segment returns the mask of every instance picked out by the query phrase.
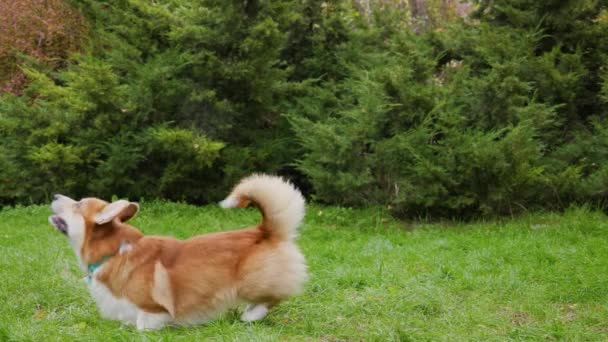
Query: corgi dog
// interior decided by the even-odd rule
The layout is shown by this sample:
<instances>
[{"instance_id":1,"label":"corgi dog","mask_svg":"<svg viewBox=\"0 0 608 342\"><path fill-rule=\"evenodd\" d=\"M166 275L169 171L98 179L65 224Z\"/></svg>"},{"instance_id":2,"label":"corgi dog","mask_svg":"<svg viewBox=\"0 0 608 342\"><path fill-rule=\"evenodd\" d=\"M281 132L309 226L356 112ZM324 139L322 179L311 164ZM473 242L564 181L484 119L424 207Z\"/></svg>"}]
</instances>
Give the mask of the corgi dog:
<instances>
[{"instance_id":1,"label":"corgi dog","mask_svg":"<svg viewBox=\"0 0 608 342\"><path fill-rule=\"evenodd\" d=\"M226 310L241 303L249 304L241 315L241 321L255 321L264 318L272 307L287 298L301 291L307 277L306 260L294 241L305 212L305 201L300 191L290 183L277 176L253 175L240 181L220 204L223 208L242 208L252 205L258 208L262 216L261 223L246 229L204 234L184 240L158 236L145 236L137 229L126 222L139 211L138 203L120 200L111 203L95 198L85 198L78 201L62 195L55 195L51 207L53 214L48 221L60 232L65 234L78 259L80 267L87 275L88 288L103 317L134 325L139 330L156 330L168 325L190 325L204 323Z\"/></svg>"}]
</instances>

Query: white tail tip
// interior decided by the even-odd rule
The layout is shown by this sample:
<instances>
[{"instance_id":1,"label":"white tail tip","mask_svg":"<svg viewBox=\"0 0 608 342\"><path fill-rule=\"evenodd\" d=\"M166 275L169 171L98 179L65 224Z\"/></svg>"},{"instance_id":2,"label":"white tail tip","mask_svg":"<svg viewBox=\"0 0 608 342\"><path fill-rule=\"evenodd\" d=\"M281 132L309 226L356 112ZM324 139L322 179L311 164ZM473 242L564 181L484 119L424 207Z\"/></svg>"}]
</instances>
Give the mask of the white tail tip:
<instances>
[{"instance_id":1,"label":"white tail tip","mask_svg":"<svg viewBox=\"0 0 608 342\"><path fill-rule=\"evenodd\" d=\"M225 209L232 208L236 208L237 207L239 203L238 202L234 197L230 196L228 197L222 201L219 202L220 207L224 208Z\"/></svg>"}]
</instances>

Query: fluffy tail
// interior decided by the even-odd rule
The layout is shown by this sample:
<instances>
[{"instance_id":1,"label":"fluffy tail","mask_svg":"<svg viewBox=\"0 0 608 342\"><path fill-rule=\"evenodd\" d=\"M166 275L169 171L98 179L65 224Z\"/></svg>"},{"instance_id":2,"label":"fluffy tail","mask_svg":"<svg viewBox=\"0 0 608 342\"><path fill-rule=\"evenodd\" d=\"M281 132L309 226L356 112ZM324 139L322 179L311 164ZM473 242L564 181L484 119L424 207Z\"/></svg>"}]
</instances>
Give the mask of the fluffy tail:
<instances>
[{"instance_id":1,"label":"fluffy tail","mask_svg":"<svg viewBox=\"0 0 608 342\"><path fill-rule=\"evenodd\" d=\"M291 184L280 177L261 174L255 174L241 180L235 187L227 198L220 202L220 206L224 208L244 208L251 204L255 206L261 211L263 218L260 229L267 231L269 235L278 237L283 240L293 240L296 236L296 229L301 224L305 211L305 201L300 191Z\"/></svg>"}]
</instances>

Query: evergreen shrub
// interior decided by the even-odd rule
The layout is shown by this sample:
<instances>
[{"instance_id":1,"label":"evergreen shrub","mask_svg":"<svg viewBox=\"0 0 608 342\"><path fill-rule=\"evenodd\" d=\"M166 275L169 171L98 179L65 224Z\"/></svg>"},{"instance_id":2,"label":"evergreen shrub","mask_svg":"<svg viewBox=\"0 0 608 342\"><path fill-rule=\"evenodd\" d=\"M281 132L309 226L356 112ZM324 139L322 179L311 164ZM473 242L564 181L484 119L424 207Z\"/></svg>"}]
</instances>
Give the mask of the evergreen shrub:
<instances>
[{"instance_id":1,"label":"evergreen shrub","mask_svg":"<svg viewBox=\"0 0 608 342\"><path fill-rule=\"evenodd\" d=\"M349 1L294 0L230 2L215 0L110 1L74 0L70 3L88 19L88 35L77 52L65 57L60 67L52 68L25 58L19 65L31 83L22 94L0 94L0 204L44 202L56 191L75 196L158 198L201 203L219 200L238 178L252 172L273 172L288 176L318 202L350 206L387 205L396 215L469 217L479 215L511 214L537 208L562 209L573 203L589 202L605 206L608 187L608 13L602 1L479 0L472 16L463 19L448 15L438 1L428 2L428 12L435 18L429 26L408 18L410 11L394 2L368 8ZM436 12L451 20L438 24Z\"/></svg>"}]
</instances>

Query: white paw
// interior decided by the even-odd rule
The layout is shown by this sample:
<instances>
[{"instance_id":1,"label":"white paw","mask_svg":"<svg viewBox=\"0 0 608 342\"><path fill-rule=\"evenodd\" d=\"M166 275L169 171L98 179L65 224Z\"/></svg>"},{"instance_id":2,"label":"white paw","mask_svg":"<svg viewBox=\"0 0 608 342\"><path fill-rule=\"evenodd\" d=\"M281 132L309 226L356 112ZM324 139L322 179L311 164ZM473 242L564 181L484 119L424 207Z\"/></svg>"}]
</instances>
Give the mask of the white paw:
<instances>
[{"instance_id":1,"label":"white paw","mask_svg":"<svg viewBox=\"0 0 608 342\"><path fill-rule=\"evenodd\" d=\"M268 314L269 310L266 305L262 304L249 304L241 316L241 320L244 322L250 322L260 320L264 318Z\"/></svg>"},{"instance_id":2,"label":"white paw","mask_svg":"<svg viewBox=\"0 0 608 342\"><path fill-rule=\"evenodd\" d=\"M170 321L171 317L169 314L163 313L148 313L143 311L139 311L137 315L136 326L139 331L150 330L156 330L160 329L164 327L166 323Z\"/></svg>"}]
</instances>

